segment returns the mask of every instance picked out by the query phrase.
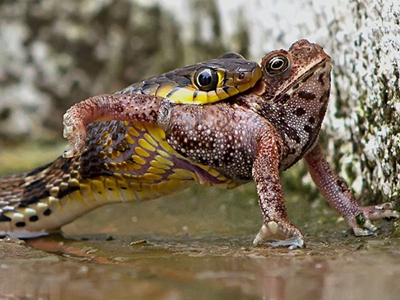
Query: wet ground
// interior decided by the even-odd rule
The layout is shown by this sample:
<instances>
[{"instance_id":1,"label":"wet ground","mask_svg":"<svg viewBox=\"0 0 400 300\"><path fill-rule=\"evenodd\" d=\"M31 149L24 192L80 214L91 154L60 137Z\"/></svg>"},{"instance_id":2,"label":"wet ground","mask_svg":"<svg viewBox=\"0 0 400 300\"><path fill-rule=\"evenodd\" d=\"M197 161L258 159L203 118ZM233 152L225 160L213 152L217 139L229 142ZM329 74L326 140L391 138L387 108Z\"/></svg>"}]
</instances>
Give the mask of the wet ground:
<instances>
[{"instance_id":1,"label":"wet ground","mask_svg":"<svg viewBox=\"0 0 400 300\"><path fill-rule=\"evenodd\" d=\"M6 239L0 240L0 299L399 299L400 291L400 237L389 238L393 223L385 221L379 223L380 229L378 237L356 238L350 233L343 221L322 202L288 196L289 219L301 228L307 239L307 248L289 251L283 248L253 247L251 243L261 224L261 217L253 185L249 184L231 191L197 187L163 199L139 203L122 204L103 207L79 219L63 228L63 234L28 240ZM0 155L1 162L11 161L2 156L4 152Z\"/></svg>"}]
</instances>

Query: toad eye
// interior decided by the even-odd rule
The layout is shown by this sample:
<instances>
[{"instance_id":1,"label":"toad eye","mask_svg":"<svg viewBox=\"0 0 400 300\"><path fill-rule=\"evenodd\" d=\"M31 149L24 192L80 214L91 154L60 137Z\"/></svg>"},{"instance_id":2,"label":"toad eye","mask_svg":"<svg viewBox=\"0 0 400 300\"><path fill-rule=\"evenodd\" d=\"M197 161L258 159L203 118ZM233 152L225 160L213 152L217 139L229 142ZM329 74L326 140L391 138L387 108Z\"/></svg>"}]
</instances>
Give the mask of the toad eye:
<instances>
[{"instance_id":1,"label":"toad eye","mask_svg":"<svg viewBox=\"0 0 400 300\"><path fill-rule=\"evenodd\" d=\"M289 68L290 64L288 57L281 55L274 55L268 59L265 65L265 71L269 74L267 75L274 76L279 75L283 73Z\"/></svg>"},{"instance_id":2,"label":"toad eye","mask_svg":"<svg viewBox=\"0 0 400 300\"><path fill-rule=\"evenodd\" d=\"M194 74L193 79L193 83L199 90L204 91L208 91L215 90L217 86L218 82L218 76L217 71L209 68L199 68Z\"/></svg>"}]
</instances>

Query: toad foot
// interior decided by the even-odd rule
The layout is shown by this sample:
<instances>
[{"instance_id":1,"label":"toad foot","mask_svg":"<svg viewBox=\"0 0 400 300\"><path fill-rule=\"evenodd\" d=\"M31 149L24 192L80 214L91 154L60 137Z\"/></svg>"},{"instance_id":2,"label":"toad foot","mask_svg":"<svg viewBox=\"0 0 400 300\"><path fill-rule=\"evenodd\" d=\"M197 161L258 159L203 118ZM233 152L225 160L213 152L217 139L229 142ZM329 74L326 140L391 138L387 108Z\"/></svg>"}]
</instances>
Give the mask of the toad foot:
<instances>
[{"instance_id":1,"label":"toad foot","mask_svg":"<svg viewBox=\"0 0 400 300\"><path fill-rule=\"evenodd\" d=\"M305 247L304 237L300 231L292 225L292 227L285 230L278 225L275 221L270 221L266 223L268 224L263 224L259 232L256 236L253 242L254 247L255 246L259 245L266 240L266 244L272 247L289 247L289 249L301 248ZM280 238L287 236L293 235L285 239ZM267 241L272 240L274 241Z\"/></svg>"},{"instance_id":2,"label":"toad foot","mask_svg":"<svg viewBox=\"0 0 400 300\"><path fill-rule=\"evenodd\" d=\"M377 228L372 222L373 221L385 218L393 218L400 219L400 213L393 209L396 203L392 202L385 203L373 206L360 207L361 211L355 218L355 222L353 222L352 227L353 231L356 236L367 236L374 235Z\"/></svg>"}]
</instances>

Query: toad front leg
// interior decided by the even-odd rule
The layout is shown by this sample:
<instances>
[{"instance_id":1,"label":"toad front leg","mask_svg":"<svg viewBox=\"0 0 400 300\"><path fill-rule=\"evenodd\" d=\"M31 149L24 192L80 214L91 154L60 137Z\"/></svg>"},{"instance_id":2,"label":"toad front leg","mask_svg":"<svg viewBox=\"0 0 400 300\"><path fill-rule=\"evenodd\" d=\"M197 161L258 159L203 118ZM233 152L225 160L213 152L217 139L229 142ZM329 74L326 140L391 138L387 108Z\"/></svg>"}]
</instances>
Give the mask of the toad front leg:
<instances>
[{"instance_id":1,"label":"toad front leg","mask_svg":"<svg viewBox=\"0 0 400 300\"><path fill-rule=\"evenodd\" d=\"M253 177L255 181L259 198L259 203L264 219L264 224L254 240L252 244L257 245L266 240L270 240L267 244L274 247L283 246L289 246L289 248L301 248L305 246L304 237L300 230L288 221L283 193L279 175L279 165L283 149L283 142L276 130L272 126L264 130L259 139L258 145L258 149L253 166Z\"/></svg>"},{"instance_id":2,"label":"toad front leg","mask_svg":"<svg viewBox=\"0 0 400 300\"><path fill-rule=\"evenodd\" d=\"M150 123L155 123L157 119L159 111L163 98L150 95L144 95L138 94L134 95L114 94L104 94L102 95L94 96L78 103L68 109L64 116L64 137L68 139L69 145L63 155L65 157L71 157L81 152L85 144L86 134L86 126L92 122L109 121L113 120L137 122Z\"/></svg>"},{"instance_id":3,"label":"toad front leg","mask_svg":"<svg viewBox=\"0 0 400 300\"><path fill-rule=\"evenodd\" d=\"M392 210L393 206L393 202L385 203L373 206L361 206L352 194L345 183L333 172L325 158L319 144L317 144L311 152L305 157L311 176L325 198L334 209L339 212L353 230L354 234L357 236L365 236L374 234L376 228L371 221L392 217L399 218L399 212Z\"/></svg>"}]
</instances>

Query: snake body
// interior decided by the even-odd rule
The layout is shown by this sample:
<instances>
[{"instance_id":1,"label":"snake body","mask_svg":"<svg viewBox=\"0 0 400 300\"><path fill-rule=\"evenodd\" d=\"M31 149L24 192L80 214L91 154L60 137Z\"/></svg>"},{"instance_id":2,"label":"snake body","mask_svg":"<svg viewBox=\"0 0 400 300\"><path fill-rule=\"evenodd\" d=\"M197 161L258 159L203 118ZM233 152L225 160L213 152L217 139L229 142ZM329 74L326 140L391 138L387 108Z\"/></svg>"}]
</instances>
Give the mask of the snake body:
<instances>
[{"instance_id":1,"label":"snake body","mask_svg":"<svg viewBox=\"0 0 400 300\"><path fill-rule=\"evenodd\" d=\"M43 235L56 231L62 226L74 220L87 212L105 204L157 198L187 187L195 182L228 188L238 185L214 168L192 162L175 151L168 143L163 129L152 123L121 121L113 121L91 123L86 126L87 135L82 153L72 157L59 157L54 162L26 173L6 176L0 179L0 235L7 235L25 238ZM237 54L229 53L216 59L175 70L130 86L116 94L131 95L153 95L180 105L191 104L204 105L223 100L253 87L261 76L261 69L257 63L247 61Z\"/></svg>"}]
</instances>

